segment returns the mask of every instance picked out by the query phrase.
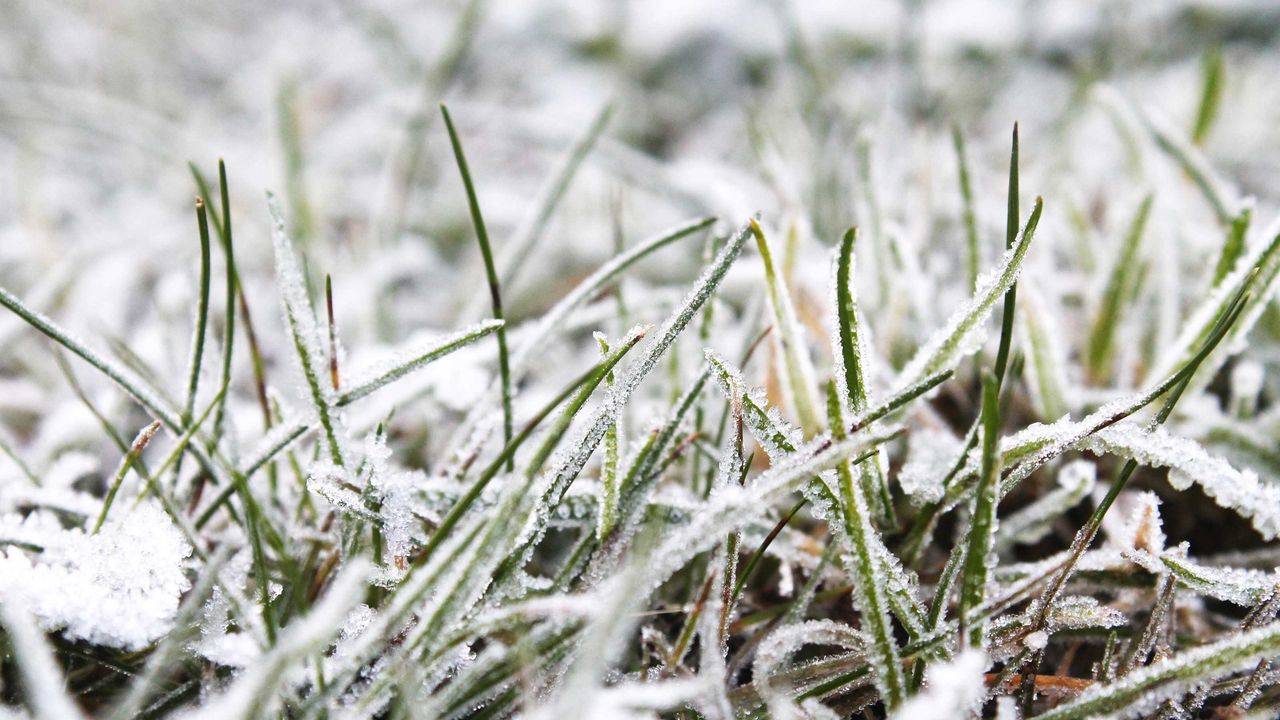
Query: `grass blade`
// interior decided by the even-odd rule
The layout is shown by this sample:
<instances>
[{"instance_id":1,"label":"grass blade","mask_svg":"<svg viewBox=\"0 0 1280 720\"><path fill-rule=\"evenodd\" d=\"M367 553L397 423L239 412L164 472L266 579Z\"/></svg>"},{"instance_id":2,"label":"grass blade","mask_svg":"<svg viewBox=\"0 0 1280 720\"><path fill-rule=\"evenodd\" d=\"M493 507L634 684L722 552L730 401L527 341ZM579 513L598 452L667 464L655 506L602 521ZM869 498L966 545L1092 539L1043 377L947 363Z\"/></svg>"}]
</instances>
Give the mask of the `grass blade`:
<instances>
[{"instance_id":1,"label":"grass blade","mask_svg":"<svg viewBox=\"0 0 1280 720\"><path fill-rule=\"evenodd\" d=\"M504 320L500 286L487 231L463 148L446 106L442 103L440 107L466 193L472 221L484 263L494 319ZM505 328L500 326L497 331L499 372L501 383L504 445L509 444L513 436L512 391L508 349ZM513 466L509 461L507 469L511 470Z\"/></svg>"},{"instance_id":2,"label":"grass blade","mask_svg":"<svg viewBox=\"0 0 1280 720\"><path fill-rule=\"evenodd\" d=\"M986 635L983 623L969 620L973 610L984 602L989 574L988 557L993 548L996 525L996 512L999 496L1000 457L998 451L998 440L1000 424L999 384L993 373L983 377L981 476L976 492L974 509L970 523L966 556L961 583L960 607L958 612L962 629L962 642L973 648L984 648Z\"/></svg>"},{"instance_id":3,"label":"grass blade","mask_svg":"<svg viewBox=\"0 0 1280 720\"><path fill-rule=\"evenodd\" d=\"M1096 382L1108 376L1113 357L1116 334L1125 300L1131 297L1138 280L1139 267L1137 259L1143 235L1154 199L1152 194L1148 193L1139 206L1126 234L1108 277L1101 301L1096 312L1087 342L1086 361L1090 375Z\"/></svg>"},{"instance_id":4,"label":"grass blade","mask_svg":"<svg viewBox=\"0 0 1280 720\"><path fill-rule=\"evenodd\" d=\"M776 267L768 242L759 224L752 218L750 226L763 262L770 306L777 331L773 334L784 371L784 387L789 404L794 411L806 435L811 435L819 429L819 423L814 395L814 373L804 338L785 279Z\"/></svg>"}]
</instances>

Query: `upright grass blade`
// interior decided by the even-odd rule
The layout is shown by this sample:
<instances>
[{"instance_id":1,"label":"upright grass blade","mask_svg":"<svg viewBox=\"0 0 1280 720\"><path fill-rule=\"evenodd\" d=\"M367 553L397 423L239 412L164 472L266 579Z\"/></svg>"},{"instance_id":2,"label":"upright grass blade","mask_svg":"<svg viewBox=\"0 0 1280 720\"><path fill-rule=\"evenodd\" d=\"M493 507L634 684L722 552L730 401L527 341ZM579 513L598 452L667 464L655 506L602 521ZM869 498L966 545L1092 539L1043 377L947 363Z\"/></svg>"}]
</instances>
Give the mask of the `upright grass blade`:
<instances>
[{"instance_id":1,"label":"upright grass blade","mask_svg":"<svg viewBox=\"0 0 1280 720\"><path fill-rule=\"evenodd\" d=\"M776 340L783 367L787 397L806 435L811 435L818 430L819 422L814 395L814 373L802 332L785 279L775 264L769 244L759 224L752 218L750 225L763 262L770 305L777 330L773 335Z\"/></svg>"},{"instance_id":2,"label":"upright grass blade","mask_svg":"<svg viewBox=\"0 0 1280 720\"><path fill-rule=\"evenodd\" d=\"M472 221L484 263L494 319L504 320L500 286L487 231L463 148L446 106L442 103L440 107L467 196ZM512 391L508 349L505 329L500 326L497 330L499 373L501 385L503 422L503 445L510 443L513 436ZM514 466L509 462L507 468L509 472Z\"/></svg>"},{"instance_id":3,"label":"upright grass blade","mask_svg":"<svg viewBox=\"0 0 1280 720\"><path fill-rule=\"evenodd\" d=\"M188 367L185 395L181 418L184 425L189 424L193 413L202 362L208 318L210 287L210 255L211 245L206 208L206 201L202 198L197 198L195 204L199 230L200 252L200 270L194 333Z\"/></svg>"},{"instance_id":4,"label":"upright grass blade","mask_svg":"<svg viewBox=\"0 0 1280 720\"><path fill-rule=\"evenodd\" d=\"M226 264L224 322L224 331L221 368L221 387L224 402L219 404L214 418L213 431L214 438L221 437L225 412L225 399L231 380L235 330L236 297L239 292L239 280L235 260L228 184L225 163L219 158L219 185L221 204L221 224L214 223L219 233Z\"/></svg>"},{"instance_id":5,"label":"upright grass blade","mask_svg":"<svg viewBox=\"0 0 1280 720\"><path fill-rule=\"evenodd\" d=\"M273 220L273 241L284 316L301 369L323 432L329 459L335 466L341 467L345 465L344 453L338 435L333 409L333 394L321 380L324 365L314 309L292 244L286 232L282 213L274 197L268 193L268 204Z\"/></svg>"},{"instance_id":6,"label":"upright grass blade","mask_svg":"<svg viewBox=\"0 0 1280 720\"><path fill-rule=\"evenodd\" d=\"M854 479L853 465L846 458L837 465L838 486L845 532L853 555L844 562L854 571L854 599L870 642L868 650L877 686L887 710L891 712L906 698L900 655L889 614L889 600L885 597L891 584L883 570L883 564L872 547L880 544L862 484ZM832 384L828 402L829 423L836 443L847 438L840 400Z\"/></svg>"},{"instance_id":7,"label":"upright grass blade","mask_svg":"<svg viewBox=\"0 0 1280 720\"><path fill-rule=\"evenodd\" d=\"M976 292L981 264L981 256L975 208L966 149L963 136L958 126L952 126L952 141L957 160L958 179L962 204L962 214L966 244L966 268L969 288Z\"/></svg>"},{"instance_id":8,"label":"upright grass blade","mask_svg":"<svg viewBox=\"0 0 1280 720\"><path fill-rule=\"evenodd\" d=\"M600 508L596 532L598 540L602 540L609 535L618 519L618 505L621 493L619 469L619 430L620 422L616 422L606 431L605 444L605 454L601 470L602 494L600 498ZM603 358L607 359L609 354L609 343L603 334L597 333L595 337ZM606 387L612 388L615 378L611 370L606 376Z\"/></svg>"},{"instance_id":9,"label":"upright grass blade","mask_svg":"<svg viewBox=\"0 0 1280 720\"><path fill-rule=\"evenodd\" d=\"M974 509L970 523L960 597L959 617L963 642L973 648L981 648L985 646L986 634L983 623L969 620L972 612L984 602L989 574L988 557L993 548L996 525L996 512L999 496L1000 456L998 452L998 439L1000 426L999 383L993 373L983 376L981 476L976 492Z\"/></svg>"},{"instance_id":10,"label":"upright grass blade","mask_svg":"<svg viewBox=\"0 0 1280 720\"><path fill-rule=\"evenodd\" d=\"M853 285L854 263L854 247L857 235L857 228L850 228L843 236L835 262L836 315L836 339L833 355L838 359L836 367L839 384L838 398L853 414L861 414L867 410L869 394L866 385L867 374L859 328L858 310ZM885 473L878 460L857 465L856 470L867 498L874 501L879 516L887 528L896 525L892 498Z\"/></svg>"},{"instance_id":11,"label":"upright grass blade","mask_svg":"<svg viewBox=\"0 0 1280 720\"><path fill-rule=\"evenodd\" d=\"M156 420L144 427L135 438L128 452L122 460L105 497L102 509L92 529L93 534L98 533L106 519L108 512L123 481L129 470L154 436L159 430L161 426L160 421Z\"/></svg>"},{"instance_id":12,"label":"upright grass blade","mask_svg":"<svg viewBox=\"0 0 1280 720\"><path fill-rule=\"evenodd\" d=\"M1116 256L1093 321L1087 343L1086 362L1090 375L1096 382L1108 377L1114 351L1116 334L1125 301L1132 296L1132 292L1138 280L1139 267L1137 261L1143 235L1154 199L1152 194L1148 193L1139 206Z\"/></svg>"},{"instance_id":13,"label":"upright grass blade","mask_svg":"<svg viewBox=\"0 0 1280 720\"><path fill-rule=\"evenodd\" d=\"M1019 212L1019 154L1018 127L1015 122L1012 133L1010 167L1008 185L1006 228L1006 251L1011 251L1017 239ZM1006 289L1002 314L1001 333L995 363L994 373L998 383L1003 381L1009 357L1016 301L1016 277ZM1036 209L1032 216L1037 218L1041 203L1037 197Z\"/></svg>"},{"instance_id":14,"label":"upright grass blade","mask_svg":"<svg viewBox=\"0 0 1280 720\"><path fill-rule=\"evenodd\" d=\"M1203 61L1201 98L1191 132L1191 140L1196 145L1203 145L1218 115L1221 102L1223 79L1223 63L1220 49L1214 45L1206 51Z\"/></svg>"}]
</instances>

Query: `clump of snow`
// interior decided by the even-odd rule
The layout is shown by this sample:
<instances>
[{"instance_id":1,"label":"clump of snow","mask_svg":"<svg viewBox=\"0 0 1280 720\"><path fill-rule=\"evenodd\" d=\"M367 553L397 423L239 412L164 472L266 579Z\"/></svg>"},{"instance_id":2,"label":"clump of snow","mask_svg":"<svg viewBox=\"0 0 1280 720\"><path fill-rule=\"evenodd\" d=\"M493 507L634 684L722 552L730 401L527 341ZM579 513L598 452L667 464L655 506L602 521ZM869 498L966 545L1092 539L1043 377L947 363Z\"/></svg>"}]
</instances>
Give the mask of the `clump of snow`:
<instances>
[{"instance_id":1,"label":"clump of snow","mask_svg":"<svg viewBox=\"0 0 1280 720\"><path fill-rule=\"evenodd\" d=\"M8 548L0 552L0 601L18 597L46 631L61 631L66 638L130 650L143 649L170 631L181 596L190 586L183 564L192 550L166 514L154 503L145 503L128 513L114 514L97 534L89 534L78 528L67 530L46 527L32 539L44 548L39 552Z\"/></svg>"}]
</instances>

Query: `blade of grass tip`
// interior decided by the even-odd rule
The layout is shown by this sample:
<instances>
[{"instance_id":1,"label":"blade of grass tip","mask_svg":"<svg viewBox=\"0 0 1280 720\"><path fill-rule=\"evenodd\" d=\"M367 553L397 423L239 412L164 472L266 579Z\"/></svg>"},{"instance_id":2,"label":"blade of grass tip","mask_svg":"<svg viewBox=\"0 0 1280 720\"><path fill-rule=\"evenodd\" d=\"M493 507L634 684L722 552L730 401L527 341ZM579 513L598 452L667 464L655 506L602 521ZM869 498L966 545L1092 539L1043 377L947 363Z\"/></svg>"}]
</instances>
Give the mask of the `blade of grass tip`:
<instances>
[{"instance_id":1,"label":"blade of grass tip","mask_svg":"<svg viewBox=\"0 0 1280 720\"><path fill-rule=\"evenodd\" d=\"M92 534L98 533L105 521L110 508L121 485L126 475L138 457L161 427L161 422L157 420L150 423L141 430L135 438L128 453L123 458L105 497L102 509L92 529Z\"/></svg>"},{"instance_id":2,"label":"blade of grass tip","mask_svg":"<svg viewBox=\"0 0 1280 720\"><path fill-rule=\"evenodd\" d=\"M627 352L639 342L640 336L634 335L625 343L612 350L609 356L590 369L544 406L507 445L503 450L479 475L476 480L464 495L460 497L442 520L415 561L415 567L426 561L480 495L489 482L508 464L524 441L528 439L542 422L557 407L571 396L576 396L563 413L557 427L561 435L569 420ZM554 431L538 454L542 461L535 460L530 464L542 464L558 436Z\"/></svg>"},{"instance_id":3,"label":"blade of grass tip","mask_svg":"<svg viewBox=\"0 0 1280 720\"><path fill-rule=\"evenodd\" d=\"M73 720L86 717L66 691L66 683L53 653L36 620L21 602L19 597L12 597L0 604L0 616L8 635L8 642L22 682L27 707L37 720Z\"/></svg>"},{"instance_id":4,"label":"blade of grass tip","mask_svg":"<svg viewBox=\"0 0 1280 720\"><path fill-rule=\"evenodd\" d=\"M467 161L458 135L446 106L442 103L440 108L467 197L472 221L484 263L494 319L504 320L499 281L486 228ZM513 436L512 393L508 351L505 329L501 326L497 330L499 368L502 398L503 426L503 444L509 444ZM507 471L514 469L513 459L507 462Z\"/></svg>"},{"instance_id":5,"label":"blade of grass tip","mask_svg":"<svg viewBox=\"0 0 1280 720\"><path fill-rule=\"evenodd\" d=\"M965 231L968 281L969 287L976 292L981 263L981 256L972 186L964 138L958 126L952 125L953 145L957 160L958 176L962 205L962 214Z\"/></svg>"},{"instance_id":6,"label":"blade of grass tip","mask_svg":"<svg viewBox=\"0 0 1280 720\"><path fill-rule=\"evenodd\" d=\"M1086 361L1090 375L1096 383L1108 378L1113 354L1116 333L1124 299L1128 297L1137 280L1136 275L1139 269L1137 258L1144 232L1153 202L1153 194L1147 193L1131 221L1119 252L1116 256L1087 340Z\"/></svg>"},{"instance_id":7,"label":"blade of grass tip","mask_svg":"<svg viewBox=\"0 0 1280 720\"><path fill-rule=\"evenodd\" d=\"M337 331L334 310L331 274L325 273L325 290L328 325L329 357L329 372L331 385L334 392L338 393L340 389Z\"/></svg>"},{"instance_id":8,"label":"blade of grass tip","mask_svg":"<svg viewBox=\"0 0 1280 720\"><path fill-rule=\"evenodd\" d=\"M840 504L843 508L842 518L853 556L846 562L855 573L854 599L870 643L867 650L875 675L875 683L887 710L892 713L905 697L901 659L890 616L890 604L886 596L890 583L873 549L878 537L862 485L854 480L852 463L846 458L837 465ZM829 424L836 442L847 437L839 398L831 382L828 402Z\"/></svg>"},{"instance_id":9,"label":"blade of grass tip","mask_svg":"<svg viewBox=\"0 0 1280 720\"><path fill-rule=\"evenodd\" d=\"M1000 424L999 385L993 373L983 376L982 433L982 475L976 494L961 585L960 605L958 615L961 627L961 644L976 648L984 648L985 631L983 623L969 621L971 612L984 602L989 573L988 558L994 544L996 510L999 496L1000 456L998 450L998 440Z\"/></svg>"},{"instance_id":10,"label":"blade of grass tip","mask_svg":"<svg viewBox=\"0 0 1280 720\"><path fill-rule=\"evenodd\" d=\"M1019 149L1018 126L1015 121L1012 134L1008 190L1006 228L1006 251L1011 250L1016 242L1018 229L1019 213ZM1010 284L1005 294L1000 337L994 371L997 383L1003 382L1010 350L1016 301L1016 280ZM1040 204L1037 198L1037 210Z\"/></svg>"},{"instance_id":11,"label":"blade of grass tip","mask_svg":"<svg viewBox=\"0 0 1280 720\"><path fill-rule=\"evenodd\" d=\"M307 387L324 433L329 459L336 466L341 467L345 464L341 445L338 438L331 405L331 395L325 389L320 378L321 351L315 321L315 314L292 243L285 229L283 215L274 196L268 193L268 206L273 222L273 248L275 253L278 279L285 318Z\"/></svg>"},{"instance_id":12,"label":"blade of grass tip","mask_svg":"<svg viewBox=\"0 0 1280 720\"><path fill-rule=\"evenodd\" d=\"M200 271L195 324L187 374L186 393L181 416L184 425L189 424L194 411L195 399L198 388L208 318L210 287L211 244L205 202L204 198L196 198L195 205L199 231L200 253Z\"/></svg>"},{"instance_id":13,"label":"blade of grass tip","mask_svg":"<svg viewBox=\"0 0 1280 720\"><path fill-rule=\"evenodd\" d=\"M1196 146L1203 145L1218 115L1222 93L1223 63L1220 48L1213 46L1206 51L1202 66L1202 88L1200 101L1191 134L1191 140Z\"/></svg>"},{"instance_id":14,"label":"blade of grass tip","mask_svg":"<svg viewBox=\"0 0 1280 720\"><path fill-rule=\"evenodd\" d=\"M865 365L862 351L856 299L853 287L854 261L854 248L857 236L857 228L850 228L842 237L835 268L837 347L833 349L833 355L839 359L837 366L841 400L853 414L860 414L866 411L868 403ZM876 499L878 515L886 527L896 526L892 498L884 471L878 460L856 466L869 498Z\"/></svg>"},{"instance_id":15,"label":"blade of grass tip","mask_svg":"<svg viewBox=\"0 0 1280 720\"><path fill-rule=\"evenodd\" d=\"M750 222L751 231L754 236L763 262L770 304L778 331L775 335L784 370L784 387L789 403L794 411L806 436L811 436L819 429L819 423L813 391L814 385L814 373L794 306L785 279L775 266L769 244L758 222L753 218Z\"/></svg>"},{"instance_id":16,"label":"blade of grass tip","mask_svg":"<svg viewBox=\"0 0 1280 720\"><path fill-rule=\"evenodd\" d=\"M605 445L605 455L601 470L601 478L602 490L597 527L597 540L603 540L611 532L618 518L618 505L620 498L619 453L619 422L614 422L606 432ZM607 360L610 349L608 341L602 333L596 333L595 337L603 360ZM616 379L611 370L605 377L606 387L611 389Z\"/></svg>"},{"instance_id":17,"label":"blade of grass tip","mask_svg":"<svg viewBox=\"0 0 1280 720\"><path fill-rule=\"evenodd\" d=\"M1136 469L1138 463L1131 459L1123 467L1119 475L1084 526L1079 531L1072 542L1067 559L1037 603L1035 628L1040 630L1045 626L1053 604L1079 559L1095 537L1105 515ZM1166 420L1189 383L1199 365L1216 344L1224 337L1243 309L1249 297L1247 283L1240 288L1227 312L1219 321L1213 333L1206 343L1206 348L1193 359L1180 381L1171 391L1160 410L1152 421L1151 426L1162 424Z\"/></svg>"}]
</instances>

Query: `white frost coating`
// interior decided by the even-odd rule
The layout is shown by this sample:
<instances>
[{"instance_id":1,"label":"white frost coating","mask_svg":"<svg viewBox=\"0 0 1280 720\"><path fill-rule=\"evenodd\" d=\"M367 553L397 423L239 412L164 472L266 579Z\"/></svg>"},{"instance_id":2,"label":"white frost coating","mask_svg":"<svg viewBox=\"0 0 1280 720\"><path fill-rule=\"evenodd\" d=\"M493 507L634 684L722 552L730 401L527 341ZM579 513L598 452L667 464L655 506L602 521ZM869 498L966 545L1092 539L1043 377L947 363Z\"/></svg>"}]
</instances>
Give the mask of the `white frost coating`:
<instances>
[{"instance_id":1,"label":"white frost coating","mask_svg":"<svg viewBox=\"0 0 1280 720\"><path fill-rule=\"evenodd\" d=\"M932 334L907 365L894 383L898 390L905 389L929 376L948 368L961 358L977 350L985 337L987 324L983 321L993 305L1018 278L1031 239L1024 232L1019 235L1013 247L1006 251L998 267L979 277L977 294L953 313L944 326Z\"/></svg>"},{"instance_id":2,"label":"white frost coating","mask_svg":"<svg viewBox=\"0 0 1280 720\"><path fill-rule=\"evenodd\" d=\"M227 690L209 699L198 708L183 715L186 720L215 720L268 715L271 708L260 705L261 698L270 698L275 687L283 678L283 670L290 661L325 647L363 596L370 569L368 562L358 558L347 564L329 585L320 601L305 617L295 620L287 626L273 648L243 672Z\"/></svg>"},{"instance_id":3,"label":"white frost coating","mask_svg":"<svg viewBox=\"0 0 1280 720\"><path fill-rule=\"evenodd\" d=\"M297 359L309 366L304 371L312 378L318 379L327 377L327 368L323 366L323 361L327 356L315 318L312 302L307 290L305 277L299 264L293 245L286 232L282 211L274 196L268 193L268 205L272 219L272 240L276 263L276 278L287 327L302 345L294 354L304 356ZM331 385L327 382L318 382L317 386L327 403L332 405L335 399ZM300 398L305 399L307 406L312 404L310 388L300 388Z\"/></svg>"},{"instance_id":4,"label":"white frost coating","mask_svg":"<svg viewBox=\"0 0 1280 720\"><path fill-rule=\"evenodd\" d=\"M1232 369L1230 379L1233 404L1251 404L1262 390L1265 379L1265 371L1261 363L1249 360L1241 360Z\"/></svg>"},{"instance_id":5,"label":"white frost coating","mask_svg":"<svg viewBox=\"0 0 1280 720\"><path fill-rule=\"evenodd\" d=\"M787 662L791 654L805 645L812 644L832 646L858 651L866 647L866 640L860 631L848 625L830 620L810 620L776 629L762 642L757 650L752 672L753 684L769 709L770 716L776 719L806 717L790 696L791 688L774 680L779 671Z\"/></svg>"},{"instance_id":6,"label":"white frost coating","mask_svg":"<svg viewBox=\"0 0 1280 720\"><path fill-rule=\"evenodd\" d=\"M1206 566L1186 558L1172 551L1161 555L1160 560L1173 574L1180 584L1201 594L1244 607L1250 607L1262 601L1280 582L1280 574L1253 569Z\"/></svg>"},{"instance_id":7,"label":"white frost coating","mask_svg":"<svg viewBox=\"0 0 1280 720\"><path fill-rule=\"evenodd\" d=\"M390 357L379 362L371 367L354 372L352 377L361 378L350 382L350 388L340 395L342 405L361 398L409 374L413 373L495 331L504 325L503 320L489 319L443 336L416 342L392 352ZM465 394L471 395L473 401L478 399L484 389L482 385Z\"/></svg>"},{"instance_id":8,"label":"white frost coating","mask_svg":"<svg viewBox=\"0 0 1280 720\"><path fill-rule=\"evenodd\" d=\"M1095 717L1110 713L1109 717L1130 718L1148 714L1166 700L1232 672L1252 666L1261 658L1280 652L1280 624L1271 624L1182 652L1162 662L1139 668L1110 683L1093 685L1072 701L1058 706L1038 716L1036 720L1063 720L1067 718Z\"/></svg>"},{"instance_id":9,"label":"white frost coating","mask_svg":"<svg viewBox=\"0 0 1280 720\"><path fill-rule=\"evenodd\" d=\"M1226 460L1211 455L1196 442L1170 434L1160 426L1149 432L1136 423L1124 421L1103 429L1078 443L1079 447L1095 453L1114 453L1131 457L1142 465L1170 468L1169 482L1175 489L1185 490L1193 483L1198 485L1221 506L1232 509L1250 519L1255 529L1269 540L1280 536L1280 488L1262 483L1253 470L1236 470Z\"/></svg>"},{"instance_id":10,"label":"white frost coating","mask_svg":"<svg viewBox=\"0 0 1280 720\"><path fill-rule=\"evenodd\" d=\"M1140 493L1122 493L1122 498L1127 499L1129 507L1126 515L1118 525L1108 528L1109 538L1115 545L1122 549L1139 551L1149 555L1158 555L1163 552L1166 539L1162 529L1163 524L1159 509L1160 501L1158 496L1148 490Z\"/></svg>"},{"instance_id":11,"label":"white frost coating","mask_svg":"<svg viewBox=\"0 0 1280 720\"><path fill-rule=\"evenodd\" d=\"M892 716L893 720L935 720L939 718L962 718L976 712L986 693L984 673L989 663L986 654L978 650L967 649L948 662L931 664L926 671L926 684L923 690L908 700Z\"/></svg>"},{"instance_id":12,"label":"white frost coating","mask_svg":"<svg viewBox=\"0 0 1280 720\"><path fill-rule=\"evenodd\" d=\"M944 494L943 482L956 461L964 445L951 433L941 429L927 428L910 433L908 456L899 473L898 480L904 493L918 503L929 503L941 500Z\"/></svg>"},{"instance_id":13,"label":"white frost coating","mask_svg":"<svg viewBox=\"0 0 1280 720\"><path fill-rule=\"evenodd\" d=\"M72 720L85 716L66 693L64 680L45 638L36 630L24 600L6 597L4 602L0 602L0 616L7 631L31 708L38 720Z\"/></svg>"},{"instance_id":14,"label":"white frost coating","mask_svg":"<svg viewBox=\"0 0 1280 720\"><path fill-rule=\"evenodd\" d=\"M0 601L20 603L29 609L46 632L59 630L69 639L131 650L141 650L170 631L182 593L191 587L182 566L191 549L167 515L156 504L147 502L128 513L111 518L95 536L76 528L69 530L47 528L37 539L44 552L30 554L12 547L0 554Z\"/></svg>"},{"instance_id":15,"label":"white frost coating","mask_svg":"<svg viewBox=\"0 0 1280 720\"><path fill-rule=\"evenodd\" d=\"M1048 634L1044 631L1036 631L1028 634L1024 639L1023 643L1026 648L1032 651L1039 651L1044 650L1048 643Z\"/></svg>"}]
</instances>

